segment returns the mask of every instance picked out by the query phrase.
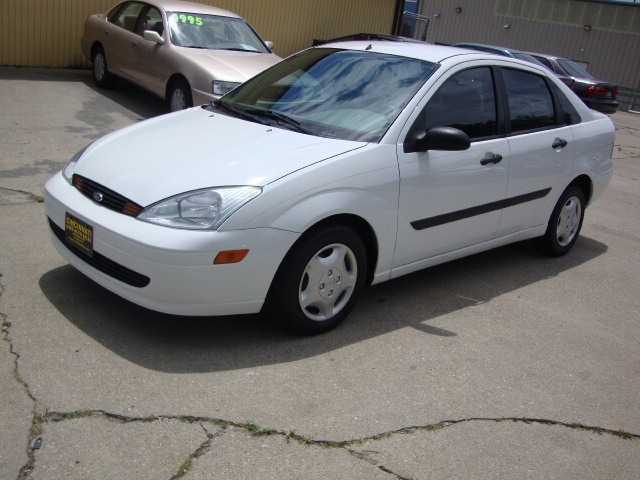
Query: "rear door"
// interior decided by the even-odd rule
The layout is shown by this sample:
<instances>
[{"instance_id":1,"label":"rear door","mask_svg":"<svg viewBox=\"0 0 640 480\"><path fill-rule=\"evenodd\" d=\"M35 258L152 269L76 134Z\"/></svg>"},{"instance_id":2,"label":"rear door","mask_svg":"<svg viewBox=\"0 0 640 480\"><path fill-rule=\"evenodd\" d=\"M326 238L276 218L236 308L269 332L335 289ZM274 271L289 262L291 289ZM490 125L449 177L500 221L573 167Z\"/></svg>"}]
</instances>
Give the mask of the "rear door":
<instances>
[{"instance_id":1,"label":"rear door","mask_svg":"<svg viewBox=\"0 0 640 480\"><path fill-rule=\"evenodd\" d=\"M501 72L506 96L507 112L507 127L509 131L510 168L507 186L505 207L497 234L498 237L542 225L546 223L557 200L572 176L572 162L574 154L573 135L570 124L573 120L563 114L563 109L554 92L554 86L546 77L532 72L510 68L502 68Z\"/></svg>"}]
</instances>

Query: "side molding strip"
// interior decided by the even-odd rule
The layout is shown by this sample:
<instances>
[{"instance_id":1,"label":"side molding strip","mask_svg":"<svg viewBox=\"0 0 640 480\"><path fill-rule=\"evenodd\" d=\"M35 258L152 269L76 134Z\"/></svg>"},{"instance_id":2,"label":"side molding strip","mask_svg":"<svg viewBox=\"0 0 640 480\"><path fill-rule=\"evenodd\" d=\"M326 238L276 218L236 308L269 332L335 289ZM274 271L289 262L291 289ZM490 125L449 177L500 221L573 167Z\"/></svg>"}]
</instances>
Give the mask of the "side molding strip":
<instances>
[{"instance_id":1,"label":"side molding strip","mask_svg":"<svg viewBox=\"0 0 640 480\"><path fill-rule=\"evenodd\" d=\"M478 206L425 219L418 220L411 222L411 226L416 230L421 230L461 220L475 216L499 210L531 201L545 197L551 190L550 188L545 189L514 197Z\"/></svg>"}]
</instances>

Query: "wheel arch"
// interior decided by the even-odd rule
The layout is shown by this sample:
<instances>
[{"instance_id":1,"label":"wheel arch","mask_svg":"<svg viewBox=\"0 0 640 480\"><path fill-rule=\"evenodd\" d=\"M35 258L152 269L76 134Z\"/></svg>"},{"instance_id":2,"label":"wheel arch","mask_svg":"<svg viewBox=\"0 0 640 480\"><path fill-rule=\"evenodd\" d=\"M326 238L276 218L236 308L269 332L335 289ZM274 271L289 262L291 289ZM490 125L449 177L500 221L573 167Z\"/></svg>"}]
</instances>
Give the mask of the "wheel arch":
<instances>
[{"instance_id":1,"label":"wheel arch","mask_svg":"<svg viewBox=\"0 0 640 480\"><path fill-rule=\"evenodd\" d=\"M585 206L589 205L592 196L593 190L593 183L590 177L586 174L582 174L577 177L567 186L565 190L575 186L579 187L583 192L585 200Z\"/></svg>"},{"instance_id":2,"label":"wheel arch","mask_svg":"<svg viewBox=\"0 0 640 480\"><path fill-rule=\"evenodd\" d=\"M90 52L91 56L91 60L93 61L93 58L97 50L100 49L104 52L104 47L100 41L99 40L95 40L91 46Z\"/></svg>"},{"instance_id":3,"label":"wheel arch","mask_svg":"<svg viewBox=\"0 0 640 480\"><path fill-rule=\"evenodd\" d=\"M169 101L169 96L170 90L174 83L180 80L186 82L190 89L192 88L190 83L184 75L180 73L175 73L169 77L165 86L165 100Z\"/></svg>"},{"instance_id":4,"label":"wheel arch","mask_svg":"<svg viewBox=\"0 0 640 480\"><path fill-rule=\"evenodd\" d=\"M330 226L344 226L352 229L361 238L365 248L367 259L367 270L365 276L365 283L370 284L373 279L373 275L378 261L379 249L378 241L373 228L364 218L354 214L335 214L318 221L305 230L302 234L290 248L285 256L285 259L299 245L304 242L313 234ZM283 258L281 266L285 263Z\"/></svg>"}]
</instances>

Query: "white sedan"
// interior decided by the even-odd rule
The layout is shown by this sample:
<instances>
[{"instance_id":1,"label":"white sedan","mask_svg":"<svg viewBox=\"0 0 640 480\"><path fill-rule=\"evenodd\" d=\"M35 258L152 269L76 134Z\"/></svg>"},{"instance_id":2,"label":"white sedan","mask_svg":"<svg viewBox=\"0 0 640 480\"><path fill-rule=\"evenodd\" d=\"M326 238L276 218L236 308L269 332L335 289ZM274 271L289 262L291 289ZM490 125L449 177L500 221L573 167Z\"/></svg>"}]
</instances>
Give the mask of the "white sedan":
<instances>
[{"instance_id":1,"label":"white sedan","mask_svg":"<svg viewBox=\"0 0 640 480\"><path fill-rule=\"evenodd\" d=\"M614 129L608 117L588 109L559 79L542 67L505 57L427 44L366 41L342 43L308 49L273 66L214 103L141 122L101 138L78 153L63 170L46 183L45 205L54 245L67 261L102 286L133 302L157 311L183 315L224 315L260 312L300 332L317 333L333 328L349 314L366 284L379 283L420 269L531 237L542 249L553 255L567 254L578 238L586 207L601 195L611 178Z\"/></svg>"}]
</instances>

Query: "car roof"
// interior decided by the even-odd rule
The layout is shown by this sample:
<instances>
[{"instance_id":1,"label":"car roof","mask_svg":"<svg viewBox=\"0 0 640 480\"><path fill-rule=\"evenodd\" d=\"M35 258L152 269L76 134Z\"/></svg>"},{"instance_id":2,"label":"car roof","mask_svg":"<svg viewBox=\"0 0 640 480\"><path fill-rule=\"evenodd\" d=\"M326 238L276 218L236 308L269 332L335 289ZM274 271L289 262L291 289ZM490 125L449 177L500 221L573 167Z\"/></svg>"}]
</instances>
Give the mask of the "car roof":
<instances>
[{"instance_id":1,"label":"car roof","mask_svg":"<svg viewBox=\"0 0 640 480\"><path fill-rule=\"evenodd\" d=\"M460 47L468 47L470 48L475 47L479 47L512 53L525 53L519 50L507 47L498 46L494 45L484 44L466 42L464 43L458 43L453 46Z\"/></svg>"},{"instance_id":2,"label":"car roof","mask_svg":"<svg viewBox=\"0 0 640 480\"><path fill-rule=\"evenodd\" d=\"M238 15L230 11L220 8L189 1L179 0L144 0L153 5L159 6L166 11L192 13L206 14L238 18L243 18Z\"/></svg>"},{"instance_id":3,"label":"car roof","mask_svg":"<svg viewBox=\"0 0 640 480\"><path fill-rule=\"evenodd\" d=\"M489 58L493 59L495 55L478 51L464 50L456 47L436 45L423 42L394 42L378 40L371 40L359 41L346 41L320 45L312 48L337 48L351 50L358 50L369 51L418 59L427 61L433 63L441 63L448 58L465 56L471 59L484 59Z\"/></svg>"}]
</instances>

